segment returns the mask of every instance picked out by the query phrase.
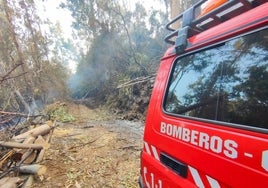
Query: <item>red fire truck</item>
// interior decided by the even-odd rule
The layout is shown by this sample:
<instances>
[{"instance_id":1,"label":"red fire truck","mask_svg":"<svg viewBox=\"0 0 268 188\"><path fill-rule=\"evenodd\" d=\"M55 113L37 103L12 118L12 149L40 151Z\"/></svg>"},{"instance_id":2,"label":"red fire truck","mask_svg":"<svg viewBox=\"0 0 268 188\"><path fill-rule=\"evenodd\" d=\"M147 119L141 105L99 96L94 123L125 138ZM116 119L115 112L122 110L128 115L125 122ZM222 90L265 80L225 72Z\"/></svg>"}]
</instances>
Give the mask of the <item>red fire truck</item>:
<instances>
[{"instance_id":1,"label":"red fire truck","mask_svg":"<svg viewBox=\"0 0 268 188\"><path fill-rule=\"evenodd\" d=\"M141 166L140 187L147 188L197 188L225 188L229 187L240 188L268 188L268 0L227 0L216 3L209 1L202 0L176 17L166 25L170 33L165 40L172 45L166 52L161 62L152 93L145 124L144 137L144 147L141 153Z\"/></svg>"}]
</instances>

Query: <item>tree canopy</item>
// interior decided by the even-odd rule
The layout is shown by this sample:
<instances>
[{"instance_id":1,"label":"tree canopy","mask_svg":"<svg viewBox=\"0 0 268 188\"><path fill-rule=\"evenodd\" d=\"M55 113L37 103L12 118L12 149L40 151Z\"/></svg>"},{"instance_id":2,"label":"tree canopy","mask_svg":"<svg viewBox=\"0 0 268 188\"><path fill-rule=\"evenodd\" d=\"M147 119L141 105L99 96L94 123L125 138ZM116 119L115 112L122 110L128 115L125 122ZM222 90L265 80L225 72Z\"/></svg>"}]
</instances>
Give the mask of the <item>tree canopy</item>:
<instances>
[{"instance_id":1,"label":"tree canopy","mask_svg":"<svg viewBox=\"0 0 268 188\"><path fill-rule=\"evenodd\" d=\"M52 100L66 96L67 92L67 88L65 82L67 78L68 72L66 68L61 61L61 59L56 52L50 49L50 44L52 41L46 36L42 30L42 23L36 11L34 1L26 1L22 0L18 2L15 1L3 0L0 4L0 57L0 111L14 111L23 112L29 115L34 115L36 111L43 105ZM11 123L15 120L5 114L3 116L0 112L0 123Z\"/></svg>"},{"instance_id":2,"label":"tree canopy","mask_svg":"<svg viewBox=\"0 0 268 188\"><path fill-rule=\"evenodd\" d=\"M123 1L91 1L68 1L60 6L70 9L75 20L72 26L78 30L78 35L82 38L86 39L89 46L88 50L82 54L76 73L72 78L70 83L73 93L73 97L78 98L97 97L104 101L111 93L117 93L116 87L121 83L140 76L146 76L155 73L157 67L159 63L160 58L163 54L166 46L163 40L165 33L164 27L168 19L167 13L161 10L146 9L141 3L137 2L132 9L126 6Z\"/></svg>"}]
</instances>

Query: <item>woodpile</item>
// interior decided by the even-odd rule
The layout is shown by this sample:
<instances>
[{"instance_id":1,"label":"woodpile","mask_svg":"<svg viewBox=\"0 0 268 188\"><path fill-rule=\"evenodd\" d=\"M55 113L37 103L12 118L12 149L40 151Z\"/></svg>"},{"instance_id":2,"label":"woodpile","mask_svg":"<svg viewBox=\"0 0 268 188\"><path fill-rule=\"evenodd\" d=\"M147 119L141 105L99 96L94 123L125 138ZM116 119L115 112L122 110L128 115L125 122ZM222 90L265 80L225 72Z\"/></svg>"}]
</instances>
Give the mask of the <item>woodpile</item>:
<instances>
[{"instance_id":1,"label":"woodpile","mask_svg":"<svg viewBox=\"0 0 268 188\"><path fill-rule=\"evenodd\" d=\"M46 171L46 167L43 165L41 163L43 159L45 152L49 147L54 128L55 128L56 122L52 123L50 120L46 123L38 126L18 135L14 136L11 140L7 141L0 141L0 188L11 188L22 187L24 188L31 187L33 180L34 175L39 176L43 175Z\"/></svg>"}]
</instances>

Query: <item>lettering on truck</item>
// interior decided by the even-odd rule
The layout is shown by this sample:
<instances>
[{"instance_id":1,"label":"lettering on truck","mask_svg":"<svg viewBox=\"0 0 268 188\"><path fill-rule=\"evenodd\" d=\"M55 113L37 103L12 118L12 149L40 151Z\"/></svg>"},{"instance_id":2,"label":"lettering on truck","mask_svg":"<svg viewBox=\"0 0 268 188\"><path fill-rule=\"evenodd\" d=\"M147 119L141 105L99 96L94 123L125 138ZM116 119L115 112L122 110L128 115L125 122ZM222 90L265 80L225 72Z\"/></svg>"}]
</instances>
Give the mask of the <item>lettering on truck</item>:
<instances>
[{"instance_id":1,"label":"lettering on truck","mask_svg":"<svg viewBox=\"0 0 268 188\"><path fill-rule=\"evenodd\" d=\"M227 157L232 159L236 159L238 157L238 153L237 151L238 145L234 140L228 139L222 139L221 137L214 135L212 136L204 132L201 132L196 130L192 130L188 128L180 126L178 126L163 122L161 122L160 127L160 133L164 134L168 136L199 147L203 149L205 149L217 154L223 154Z\"/></svg>"}]
</instances>

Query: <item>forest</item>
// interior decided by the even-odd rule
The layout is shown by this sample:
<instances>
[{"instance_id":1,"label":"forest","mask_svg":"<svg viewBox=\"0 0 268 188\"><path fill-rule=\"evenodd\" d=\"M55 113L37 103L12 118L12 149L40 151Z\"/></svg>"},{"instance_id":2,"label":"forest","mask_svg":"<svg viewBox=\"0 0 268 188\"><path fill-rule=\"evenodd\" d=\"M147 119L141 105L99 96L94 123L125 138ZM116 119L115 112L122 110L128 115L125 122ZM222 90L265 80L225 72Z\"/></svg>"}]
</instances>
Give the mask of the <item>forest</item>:
<instances>
[{"instance_id":1,"label":"forest","mask_svg":"<svg viewBox=\"0 0 268 188\"><path fill-rule=\"evenodd\" d=\"M142 140L145 118L150 97L161 58L169 46L164 40L167 34L166 25L169 21L198 0L60 0L56 8L69 12L72 19L68 20L71 26L71 33L67 36L60 22L53 21L53 16L47 17L49 13L48 3L54 0L0 0L0 172L0 188L12 183L13 187L22 187L30 181L30 187L103 187L137 187L140 170L140 152L144 144ZM244 38L215 49L204 50L200 53L183 57L175 62L163 107L166 112L200 118L245 124L259 124L258 128L267 128L268 119L264 118L267 112L267 63L266 53L267 31L256 36ZM245 66L257 58L263 62L260 67L250 66L245 70ZM179 81L183 87L177 88ZM75 64L75 69L69 68Z\"/></svg>"},{"instance_id":2,"label":"forest","mask_svg":"<svg viewBox=\"0 0 268 188\"><path fill-rule=\"evenodd\" d=\"M68 38L64 37L60 23L54 24L51 20L42 18L36 5L42 1L26 0L15 1L7 0L2 0L0 6L0 92L0 124L4 125L15 124L30 117L39 115L45 106L58 101L71 100L82 101L87 105L96 107L103 104L117 113L132 109L136 113L142 114L146 111L155 75L161 58L167 46L163 40L166 34L165 26L169 19L171 4L175 2L167 0L152 0L162 8L145 7L141 0L131 4L124 0L75 1L71 0L62 1L58 8L68 10L72 17L72 35ZM190 1L178 1L177 4L182 10L189 5ZM74 62L78 65L74 73L70 71L69 62Z\"/></svg>"}]
</instances>

